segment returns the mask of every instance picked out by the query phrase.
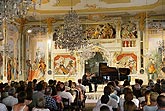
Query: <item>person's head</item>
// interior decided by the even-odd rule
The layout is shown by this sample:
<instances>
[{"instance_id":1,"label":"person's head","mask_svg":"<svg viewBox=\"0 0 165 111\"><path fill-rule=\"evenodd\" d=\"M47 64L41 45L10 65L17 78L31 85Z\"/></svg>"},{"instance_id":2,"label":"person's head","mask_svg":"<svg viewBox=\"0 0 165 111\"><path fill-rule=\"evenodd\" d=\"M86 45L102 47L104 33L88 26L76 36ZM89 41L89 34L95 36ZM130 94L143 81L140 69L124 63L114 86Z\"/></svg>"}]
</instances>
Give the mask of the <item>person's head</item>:
<instances>
[{"instance_id":1,"label":"person's head","mask_svg":"<svg viewBox=\"0 0 165 111\"><path fill-rule=\"evenodd\" d=\"M109 95L102 95L101 100L102 105L103 104L107 104L109 100Z\"/></svg>"},{"instance_id":2,"label":"person's head","mask_svg":"<svg viewBox=\"0 0 165 111\"><path fill-rule=\"evenodd\" d=\"M16 91L14 87L10 87L8 90L8 95L13 96L15 95Z\"/></svg>"},{"instance_id":3,"label":"person's head","mask_svg":"<svg viewBox=\"0 0 165 111\"><path fill-rule=\"evenodd\" d=\"M71 88L76 88L77 85L76 82L72 82L72 84Z\"/></svg>"},{"instance_id":4,"label":"person's head","mask_svg":"<svg viewBox=\"0 0 165 111\"><path fill-rule=\"evenodd\" d=\"M46 103L46 102L44 97L40 97L37 99L36 106L38 108L44 108Z\"/></svg>"},{"instance_id":5,"label":"person's head","mask_svg":"<svg viewBox=\"0 0 165 111\"><path fill-rule=\"evenodd\" d=\"M33 79L33 84L36 84L37 83L37 79Z\"/></svg>"},{"instance_id":6,"label":"person's head","mask_svg":"<svg viewBox=\"0 0 165 111\"><path fill-rule=\"evenodd\" d=\"M110 111L109 107L104 105L100 107L100 111Z\"/></svg>"},{"instance_id":7,"label":"person's head","mask_svg":"<svg viewBox=\"0 0 165 111\"><path fill-rule=\"evenodd\" d=\"M158 109L159 108L165 108L165 96L163 95L159 95L157 98Z\"/></svg>"},{"instance_id":8,"label":"person's head","mask_svg":"<svg viewBox=\"0 0 165 111\"><path fill-rule=\"evenodd\" d=\"M52 86L54 85L54 82L51 78L48 82L49 85Z\"/></svg>"},{"instance_id":9,"label":"person's head","mask_svg":"<svg viewBox=\"0 0 165 111\"><path fill-rule=\"evenodd\" d=\"M163 78L163 81L161 83L160 89L162 93L165 93L165 80Z\"/></svg>"},{"instance_id":10,"label":"person's head","mask_svg":"<svg viewBox=\"0 0 165 111\"><path fill-rule=\"evenodd\" d=\"M65 86L63 82L61 82L59 86L60 86L60 90L63 91L65 90Z\"/></svg>"},{"instance_id":11,"label":"person's head","mask_svg":"<svg viewBox=\"0 0 165 111\"><path fill-rule=\"evenodd\" d=\"M125 101L129 101L133 100L133 92L127 92L124 97L125 99Z\"/></svg>"},{"instance_id":12,"label":"person's head","mask_svg":"<svg viewBox=\"0 0 165 111\"><path fill-rule=\"evenodd\" d=\"M111 82L108 82L107 86L112 85L110 86L116 87L116 85L114 81L109 81Z\"/></svg>"},{"instance_id":13,"label":"person's head","mask_svg":"<svg viewBox=\"0 0 165 111\"><path fill-rule=\"evenodd\" d=\"M160 95L156 92L151 92L150 95L150 102L156 102L157 101L157 97Z\"/></svg>"},{"instance_id":14,"label":"person's head","mask_svg":"<svg viewBox=\"0 0 165 111\"><path fill-rule=\"evenodd\" d=\"M19 104L20 103L24 103L25 99L26 99L27 95L25 91L20 91L22 92L19 92L17 96Z\"/></svg>"},{"instance_id":15,"label":"person's head","mask_svg":"<svg viewBox=\"0 0 165 111\"><path fill-rule=\"evenodd\" d=\"M43 89L43 84L39 83L37 85L37 91L42 91Z\"/></svg>"},{"instance_id":16,"label":"person's head","mask_svg":"<svg viewBox=\"0 0 165 111\"><path fill-rule=\"evenodd\" d=\"M130 86L130 80L129 82L126 78L126 80L124 80L123 86L125 87L126 86Z\"/></svg>"},{"instance_id":17,"label":"person's head","mask_svg":"<svg viewBox=\"0 0 165 111\"><path fill-rule=\"evenodd\" d=\"M52 93L52 88L50 87L46 87L45 90L45 95L51 95Z\"/></svg>"},{"instance_id":18,"label":"person's head","mask_svg":"<svg viewBox=\"0 0 165 111\"><path fill-rule=\"evenodd\" d=\"M139 85L139 79L135 79L135 83L138 83Z\"/></svg>"},{"instance_id":19,"label":"person's head","mask_svg":"<svg viewBox=\"0 0 165 111\"><path fill-rule=\"evenodd\" d=\"M128 94L126 93L131 92L133 91L128 87L125 87L123 91L124 94Z\"/></svg>"},{"instance_id":20,"label":"person's head","mask_svg":"<svg viewBox=\"0 0 165 111\"><path fill-rule=\"evenodd\" d=\"M110 87L109 86L105 86L104 89L104 95L110 95L111 93Z\"/></svg>"},{"instance_id":21,"label":"person's head","mask_svg":"<svg viewBox=\"0 0 165 111\"><path fill-rule=\"evenodd\" d=\"M78 79L78 83L81 84L82 83L82 79Z\"/></svg>"},{"instance_id":22,"label":"person's head","mask_svg":"<svg viewBox=\"0 0 165 111\"><path fill-rule=\"evenodd\" d=\"M134 102L130 101L125 101L124 104L124 111L133 111L137 109L137 107Z\"/></svg>"}]
</instances>

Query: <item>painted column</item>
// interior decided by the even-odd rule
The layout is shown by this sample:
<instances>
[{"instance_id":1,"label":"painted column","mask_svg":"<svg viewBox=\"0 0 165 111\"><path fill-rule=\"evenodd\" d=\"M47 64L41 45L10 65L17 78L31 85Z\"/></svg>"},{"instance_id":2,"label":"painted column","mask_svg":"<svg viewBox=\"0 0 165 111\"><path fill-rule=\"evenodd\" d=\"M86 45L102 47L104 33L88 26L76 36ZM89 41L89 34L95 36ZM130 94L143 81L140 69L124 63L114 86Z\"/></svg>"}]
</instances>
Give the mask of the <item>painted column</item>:
<instances>
[{"instance_id":1,"label":"painted column","mask_svg":"<svg viewBox=\"0 0 165 111\"><path fill-rule=\"evenodd\" d=\"M52 74L53 70L52 72L53 67L52 63L53 65L52 56L52 50L51 52L52 48L52 31L53 33L52 29L53 31L52 23L56 20L53 18L48 18L47 20L46 18L47 28L47 55L46 53L47 57L47 60L46 58L47 62L47 69L46 67L48 76L46 78L48 82L49 79L53 79L53 72Z\"/></svg>"},{"instance_id":2,"label":"painted column","mask_svg":"<svg viewBox=\"0 0 165 111\"><path fill-rule=\"evenodd\" d=\"M22 18L15 20L20 24L19 31L19 68L20 74L19 72L20 75L18 79L21 80L26 80L27 79L26 74L25 63L26 65L26 49L25 51L26 47L25 48L26 44L26 38L24 32L23 33L25 24L27 22L26 19Z\"/></svg>"}]
</instances>

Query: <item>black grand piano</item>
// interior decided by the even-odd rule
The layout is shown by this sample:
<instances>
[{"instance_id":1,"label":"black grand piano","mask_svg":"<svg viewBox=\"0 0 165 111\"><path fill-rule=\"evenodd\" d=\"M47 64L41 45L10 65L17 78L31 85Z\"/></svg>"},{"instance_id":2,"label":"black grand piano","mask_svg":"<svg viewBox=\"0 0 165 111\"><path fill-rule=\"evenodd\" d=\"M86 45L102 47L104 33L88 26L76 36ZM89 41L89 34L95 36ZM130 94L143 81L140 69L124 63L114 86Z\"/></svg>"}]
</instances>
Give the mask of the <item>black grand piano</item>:
<instances>
[{"instance_id":1,"label":"black grand piano","mask_svg":"<svg viewBox=\"0 0 165 111\"><path fill-rule=\"evenodd\" d=\"M112 81L117 80L122 81L126 79L129 79L128 75L130 74L130 69L128 68L123 68L109 67L108 68L107 63L100 63L99 66L99 77L100 75L103 79L104 82L104 80L108 81Z\"/></svg>"},{"instance_id":2,"label":"black grand piano","mask_svg":"<svg viewBox=\"0 0 165 111\"><path fill-rule=\"evenodd\" d=\"M122 81L126 80L124 79L130 80L129 76L128 76L130 73L130 69L128 68L123 68L109 67L108 68L107 63L99 63L99 75L95 76L97 77L92 78L92 82L97 84L101 84L105 82L117 80Z\"/></svg>"}]
</instances>

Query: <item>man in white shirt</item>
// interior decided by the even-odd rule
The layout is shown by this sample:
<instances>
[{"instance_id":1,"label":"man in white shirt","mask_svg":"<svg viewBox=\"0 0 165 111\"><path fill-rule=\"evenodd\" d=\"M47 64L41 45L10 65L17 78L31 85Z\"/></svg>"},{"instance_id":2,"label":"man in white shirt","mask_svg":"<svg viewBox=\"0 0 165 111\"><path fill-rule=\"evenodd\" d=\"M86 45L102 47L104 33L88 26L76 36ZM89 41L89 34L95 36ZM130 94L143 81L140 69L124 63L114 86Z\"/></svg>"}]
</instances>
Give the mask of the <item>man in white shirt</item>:
<instances>
[{"instance_id":1,"label":"man in white shirt","mask_svg":"<svg viewBox=\"0 0 165 111\"><path fill-rule=\"evenodd\" d=\"M66 92L65 89L65 87L63 83L61 83L60 86L61 91L57 92L57 95L61 96L61 98L64 98L69 99L69 104L73 103L75 98L76 97L72 96L70 92Z\"/></svg>"}]
</instances>

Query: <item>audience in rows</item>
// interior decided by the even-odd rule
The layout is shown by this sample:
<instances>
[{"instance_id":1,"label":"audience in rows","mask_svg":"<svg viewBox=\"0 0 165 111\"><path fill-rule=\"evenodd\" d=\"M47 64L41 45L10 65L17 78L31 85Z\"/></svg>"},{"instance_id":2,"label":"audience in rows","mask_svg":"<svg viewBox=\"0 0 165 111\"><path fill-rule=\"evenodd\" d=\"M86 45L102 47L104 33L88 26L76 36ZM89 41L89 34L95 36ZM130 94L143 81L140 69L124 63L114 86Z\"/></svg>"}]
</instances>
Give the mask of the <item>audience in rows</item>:
<instances>
[{"instance_id":1,"label":"audience in rows","mask_svg":"<svg viewBox=\"0 0 165 111\"><path fill-rule=\"evenodd\" d=\"M0 83L0 92L1 96L0 100L0 111L56 111L63 111L65 108L66 103L62 100L65 99L63 98L68 99L68 104L71 109L74 108L72 109L79 107L79 110L82 110L84 106L84 102L86 98L86 90L85 86L82 85L82 83L81 79L78 79L77 83L70 80L65 82L58 81L54 80L49 80L47 84L44 80L40 81L37 81L36 79L32 81L30 81L27 83L24 81L14 82L13 80L10 84L8 83ZM104 87L103 92L104 93L101 97L97 102L95 108L94 106L93 111L165 111L165 81L163 78L162 80L158 79L157 80L155 84L152 80L148 80L148 85L143 85L143 81L138 79L136 79L134 85L130 85L130 81L126 80L124 82L121 86L117 80L108 82L106 86Z\"/></svg>"}]
</instances>

